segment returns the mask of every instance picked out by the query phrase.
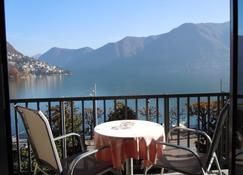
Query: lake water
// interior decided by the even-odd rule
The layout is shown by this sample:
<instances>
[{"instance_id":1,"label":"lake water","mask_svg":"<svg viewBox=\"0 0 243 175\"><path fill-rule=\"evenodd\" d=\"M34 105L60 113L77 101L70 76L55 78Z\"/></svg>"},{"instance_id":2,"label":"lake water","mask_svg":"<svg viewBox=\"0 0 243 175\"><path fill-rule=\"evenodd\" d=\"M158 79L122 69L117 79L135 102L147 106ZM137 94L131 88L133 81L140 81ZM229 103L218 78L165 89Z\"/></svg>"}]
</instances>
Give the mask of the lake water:
<instances>
[{"instance_id":1,"label":"lake water","mask_svg":"<svg viewBox=\"0 0 243 175\"><path fill-rule=\"evenodd\" d=\"M118 95L138 95L153 94L176 93L190 93L213 92L219 92L220 88L219 81L220 83L220 79L216 77L204 76L205 77L191 76L193 75L180 77L180 75L176 76L166 77L162 77L164 76L154 78L152 77L142 77L134 79L130 77L127 79L112 78L106 79L97 79L94 77L87 78L78 74L75 74L67 76L45 76L34 78L30 78L14 80L9 80L10 94L10 99L21 98L30 98L67 97L84 96L88 96L96 83L97 89L97 96ZM223 81L223 90L228 92L228 81L226 77Z\"/></svg>"},{"instance_id":2,"label":"lake water","mask_svg":"<svg viewBox=\"0 0 243 175\"><path fill-rule=\"evenodd\" d=\"M134 78L130 77L126 79L122 78L97 78L94 76L83 75L77 74L66 76L44 76L35 78L31 78L14 80L9 80L10 91L10 95L11 99L28 98L37 98L60 97L66 97L89 96L95 83L97 87L97 96L118 95L143 95L173 93L190 93L213 92L219 92L219 79L214 77L207 76L198 78L198 75L193 76L193 75L181 77L180 75L167 77L168 76L154 77L146 77ZM223 81L223 88L226 92L228 90L227 81ZM14 123L14 117L12 117L12 133L15 134ZM163 112L160 108L160 121L163 122ZM141 108L146 104L143 102L137 105ZM24 131L22 124L20 124L20 132ZM14 111L12 111L12 116L14 116ZM154 104L152 101L150 105ZM113 103L109 105L112 107ZM196 122L195 118L193 123ZM100 119L101 122L104 119ZM42 104L45 106L47 104ZM134 109L134 103L133 106Z\"/></svg>"}]
</instances>

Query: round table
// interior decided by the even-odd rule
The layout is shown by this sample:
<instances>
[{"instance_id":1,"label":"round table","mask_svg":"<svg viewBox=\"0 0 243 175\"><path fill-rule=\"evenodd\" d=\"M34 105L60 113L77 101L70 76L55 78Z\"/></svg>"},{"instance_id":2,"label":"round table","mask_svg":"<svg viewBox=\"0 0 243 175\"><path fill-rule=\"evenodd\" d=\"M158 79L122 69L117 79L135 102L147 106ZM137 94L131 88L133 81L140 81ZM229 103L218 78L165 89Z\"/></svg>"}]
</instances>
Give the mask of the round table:
<instances>
[{"instance_id":1,"label":"round table","mask_svg":"<svg viewBox=\"0 0 243 175\"><path fill-rule=\"evenodd\" d=\"M107 145L111 148L100 152L96 155L98 159L105 161L111 162L114 168L119 169L123 169L123 165L126 160L138 159L142 159L144 166L148 166L155 161L156 153L161 153L162 147L156 144L155 141L164 141L164 127L157 123L152 122L148 121L138 120L120 120L116 121L113 121L100 124L95 127L94 130L95 146L98 147ZM127 174L132 174L133 170L132 166L132 162L130 160L129 166L130 172Z\"/></svg>"}]
</instances>

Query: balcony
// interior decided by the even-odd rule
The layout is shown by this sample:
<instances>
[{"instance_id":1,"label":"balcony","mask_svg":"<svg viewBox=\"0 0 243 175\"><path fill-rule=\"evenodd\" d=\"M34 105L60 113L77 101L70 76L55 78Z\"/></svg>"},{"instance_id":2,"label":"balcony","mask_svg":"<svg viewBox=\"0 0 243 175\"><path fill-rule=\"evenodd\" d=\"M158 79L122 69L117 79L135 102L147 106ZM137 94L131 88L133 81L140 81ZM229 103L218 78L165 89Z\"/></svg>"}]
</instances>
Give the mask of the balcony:
<instances>
[{"instance_id":1,"label":"balcony","mask_svg":"<svg viewBox=\"0 0 243 175\"><path fill-rule=\"evenodd\" d=\"M185 126L190 128L201 129L210 134L213 122L229 96L229 93L201 93L199 94L176 94L154 95L124 96L110 96L88 97L47 98L31 99L11 99L11 108L12 128L12 139L14 162L13 161L15 174L28 174L33 171L34 156L33 155L21 121L13 107L16 104L40 110L48 117L54 136L58 136L71 132L77 132L82 136L88 149L92 149L93 143L92 137L95 125L108 121L111 116L119 109L122 109L119 114L125 119L129 119L132 112L136 119L143 120L147 120L159 123L164 126L166 135L172 126ZM228 169L229 152L228 151L229 142L228 129L228 122L226 122L222 136L217 152L220 164L223 169ZM185 145L193 147L196 149L204 149L203 147L195 146L195 142L199 143L201 138L197 135L190 134L186 132L178 132L173 135L173 141L179 145ZM73 140L71 144L59 143L61 157L66 154L71 154L77 151ZM140 174L142 173L139 160L135 160L134 165L135 173ZM159 169L152 169L150 172L154 174L159 174Z\"/></svg>"}]
</instances>

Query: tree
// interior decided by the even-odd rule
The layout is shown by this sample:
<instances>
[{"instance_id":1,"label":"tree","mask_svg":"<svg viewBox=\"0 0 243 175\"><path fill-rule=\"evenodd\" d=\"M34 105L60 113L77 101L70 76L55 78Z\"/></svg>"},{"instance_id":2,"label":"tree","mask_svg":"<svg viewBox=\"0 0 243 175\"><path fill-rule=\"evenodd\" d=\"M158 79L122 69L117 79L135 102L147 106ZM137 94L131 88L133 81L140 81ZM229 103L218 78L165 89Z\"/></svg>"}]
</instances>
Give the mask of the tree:
<instances>
[{"instance_id":1,"label":"tree","mask_svg":"<svg viewBox=\"0 0 243 175\"><path fill-rule=\"evenodd\" d=\"M211 136L213 135L214 130L217 119L218 113L218 104L215 100L214 102L211 102L209 106L207 102L205 102L195 103L190 105L189 108L189 116L197 116L199 121L199 123L201 126L201 128L200 129L206 132Z\"/></svg>"},{"instance_id":2,"label":"tree","mask_svg":"<svg viewBox=\"0 0 243 175\"><path fill-rule=\"evenodd\" d=\"M115 110L110 112L108 115L108 121L120 120L124 120L125 118L126 112L127 114L127 118L125 119L136 119L136 115L134 111L130 108L129 107L124 105L122 102L118 102L116 105L116 109Z\"/></svg>"},{"instance_id":3,"label":"tree","mask_svg":"<svg viewBox=\"0 0 243 175\"><path fill-rule=\"evenodd\" d=\"M81 113L75 105L75 103L66 101L67 102L63 102L63 107L65 118L65 125L66 133L72 132L76 132L80 134L82 133L81 131L82 115ZM54 105L56 106L52 106L50 110L51 114L50 118L49 119L53 134L55 136L61 135L61 118L62 118L59 105ZM49 116L49 110L45 111L46 116ZM70 108L72 107L73 109Z\"/></svg>"},{"instance_id":4,"label":"tree","mask_svg":"<svg viewBox=\"0 0 243 175\"><path fill-rule=\"evenodd\" d=\"M9 71L8 73L10 78L14 78L17 79L20 75L20 73L16 67L11 67L10 66Z\"/></svg>"},{"instance_id":5,"label":"tree","mask_svg":"<svg viewBox=\"0 0 243 175\"><path fill-rule=\"evenodd\" d=\"M153 121L156 117L157 115L157 111L155 107L153 106L148 106L147 110L146 107L143 107L143 108L139 110L140 115L142 115L144 117L148 118L149 121ZM160 115L159 113L158 115Z\"/></svg>"},{"instance_id":6,"label":"tree","mask_svg":"<svg viewBox=\"0 0 243 175\"><path fill-rule=\"evenodd\" d=\"M58 105L52 106L50 109L51 116L49 118L50 125L53 133L53 136L56 137L62 134L61 127L61 120L64 115L65 117L65 125L66 133L74 132L79 134L82 135L81 125L82 123L82 115L78 108L76 107L74 102L68 101L66 101L62 103L62 109L63 111L60 111L60 106ZM80 151L80 147L79 142L76 138L72 137L70 137L66 139L67 147L67 153L71 155L79 151ZM57 141L56 143L59 154L60 155L62 155L61 147L62 143L61 141ZM45 111L46 116L49 116L49 110ZM62 112L63 116L61 116L61 112Z\"/></svg>"},{"instance_id":7,"label":"tree","mask_svg":"<svg viewBox=\"0 0 243 175\"><path fill-rule=\"evenodd\" d=\"M89 127L85 129L85 134L90 134L88 135L92 134L91 131L93 127L94 125L95 127L95 118L93 108L85 108L84 111L84 119L86 123L88 126ZM96 109L97 118L100 118L102 116L103 112L103 110L99 108Z\"/></svg>"},{"instance_id":8,"label":"tree","mask_svg":"<svg viewBox=\"0 0 243 175\"><path fill-rule=\"evenodd\" d=\"M177 124L178 116L178 114L177 107L173 106L175 107L171 107L169 110L169 116L170 126L174 125L172 124ZM179 114L180 120L185 121L185 115L183 115L185 112L184 107L183 109L179 111Z\"/></svg>"},{"instance_id":9,"label":"tree","mask_svg":"<svg viewBox=\"0 0 243 175\"><path fill-rule=\"evenodd\" d=\"M215 101L209 104L206 102L194 103L189 106L189 116L197 116L198 118L199 125L198 128L204 131L211 137L213 136L214 131L216 124L218 113L218 103ZM207 139L203 136L199 136L198 139L198 141L196 141L196 146L200 153L201 152L206 152L207 150ZM200 127L201 125L201 129Z\"/></svg>"}]
</instances>

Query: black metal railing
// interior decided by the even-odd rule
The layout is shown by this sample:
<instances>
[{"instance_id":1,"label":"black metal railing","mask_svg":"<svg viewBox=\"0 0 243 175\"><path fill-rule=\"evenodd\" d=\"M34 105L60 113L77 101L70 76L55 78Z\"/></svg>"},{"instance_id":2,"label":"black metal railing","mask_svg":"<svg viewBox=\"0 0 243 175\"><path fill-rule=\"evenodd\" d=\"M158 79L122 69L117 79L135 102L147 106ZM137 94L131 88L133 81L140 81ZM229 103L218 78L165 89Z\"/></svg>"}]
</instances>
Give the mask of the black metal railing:
<instances>
[{"instance_id":1,"label":"black metal railing","mask_svg":"<svg viewBox=\"0 0 243 175\"><path fill-rule=\"evenodd\" d=\"M25 133L22 123L14 109L14 105L18 104L24 106L34 109L41 110L47 117L50 123L54 136L62 135L71 132L76 132L80 134L85 141L92 140L94 125L107 121L111 116L116 114L116 111L120 108L124 108L122 116L126 119L130 118L131 112L136 119L153 121L164 125L166 135L171 127L176 126L184 125L187 127L201 129L209 133L211 132L213 121L228 98L229 94L227 93L201 93L199 94L174 94L152 95L124 96L107 96L85 97L42 98L24 99L12 99L11 102L12 133L13 133L12 139L14 160L15 173L22 174L27 173L32 171L33 167L34 158L32 154L31 148ZM222 138L224 138L217 151L222 166L227 166L228 154L228 122L226 122ZM176 144L185 144L189 146L195 141L199 142L199 138L200 137L178 132L175 136ZM67 154L66 149L68 146L65 141L60 144L60 153L63 158ZM71 142L74 146L74 141Z\"/></svg>"}]
</instances>

